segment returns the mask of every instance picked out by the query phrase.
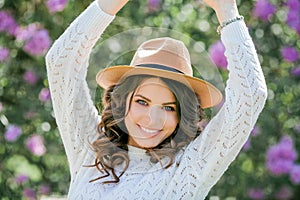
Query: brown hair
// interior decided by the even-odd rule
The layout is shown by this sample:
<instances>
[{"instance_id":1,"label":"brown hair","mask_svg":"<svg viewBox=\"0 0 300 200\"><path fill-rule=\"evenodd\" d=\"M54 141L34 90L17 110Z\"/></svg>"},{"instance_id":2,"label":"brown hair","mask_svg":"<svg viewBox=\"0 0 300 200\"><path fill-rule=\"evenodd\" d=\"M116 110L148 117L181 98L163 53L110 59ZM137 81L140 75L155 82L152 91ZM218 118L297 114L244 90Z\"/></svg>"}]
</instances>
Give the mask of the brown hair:
<instances>
[{"instance_id":1,"label":"brown hair","mask_svg":"<svg viewBox=\"0 0 300 200\"><path fill-rule=\"evenodd\" d=\"M98 130L99 136L97 140L93 142L92 146L97 155L95 162L92 166L97 168L101 173L105 172L105 175L91 180L90 182L112 175L115 180L102 182L105 183L117 183L128 167L129 163L128 150L128 135L124 120L126 114L126 101L129 94L135 91L142 81L153 76L145 75L134 75L126 78L116 85L112 86L105 91L102 101L104 108L102 112L102 119L98 126ZM174 160L175 154L199 135L201 131L198 125L204 116L204 113L200 106L200 101L197 96L190 88L183 84L173 80L159 77L169 88L173 93L176 99L177 113L179 123L173 133L155 148L147 149L147 153L151 156L151 162L161 162L161 158L166 156L169 157L169 162L163 167L167 168L173 164ZM125 167L119 176L115 172L115 167L123 163L125 161ZM132 101L132 95L129 100Z\"/></svg>"}]
</instances>

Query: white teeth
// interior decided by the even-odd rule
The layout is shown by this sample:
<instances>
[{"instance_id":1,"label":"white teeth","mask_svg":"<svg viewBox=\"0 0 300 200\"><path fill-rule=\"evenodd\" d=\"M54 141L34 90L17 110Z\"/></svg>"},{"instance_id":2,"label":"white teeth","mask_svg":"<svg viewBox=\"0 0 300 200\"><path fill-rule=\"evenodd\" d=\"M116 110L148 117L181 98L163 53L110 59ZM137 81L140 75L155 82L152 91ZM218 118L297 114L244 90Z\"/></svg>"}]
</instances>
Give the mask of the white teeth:
<instances>
[{"instance_id":1,"label":"white teeth","mask_svg":"<svg viewBox=\"0 0 300 200\"><path fill-rule=\"evenodd\" d=\"M141 127L142 130L148 133L152 134L158 132L158 130L150 130L143 127Z\"/></svg>"}]
</instances>

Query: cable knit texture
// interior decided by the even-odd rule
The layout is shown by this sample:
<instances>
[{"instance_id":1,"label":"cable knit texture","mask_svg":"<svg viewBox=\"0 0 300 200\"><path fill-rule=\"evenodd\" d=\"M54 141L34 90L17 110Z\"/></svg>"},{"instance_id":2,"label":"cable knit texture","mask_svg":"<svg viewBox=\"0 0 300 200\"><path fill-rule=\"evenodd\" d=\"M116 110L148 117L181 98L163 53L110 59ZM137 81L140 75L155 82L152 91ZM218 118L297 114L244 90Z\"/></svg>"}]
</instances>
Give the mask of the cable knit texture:
<instances>
[{"instance_id":1,"label":"cable knit texture","mask_svg":"<svg viewBox=\"0 0 300 200\"><path fill-rule=\"evenodd\" d=\"M70 167L71 179L68 199L126 199L130 200L139 199L174 199L205 199L209 191L227 169L231 162L235 159L249 135L264 105L267 96L265 81L254 46L244 22L242 21L235 22L225 27L222 31L221 38L226 48L226 54L228 61L229 77L225 91L225 103L217 114L209 123L201 135L184 149L176 155L174 164L167 169L162 169L160 163L151 163L147 154L141 149L129 146L130 165L118 184L100 184L105 180L112 180L111 176L96 182L89 183L89 180L102 176L95 168L88 168L83 165L93 164L95 155L89 143L97 137L97 128L100 118L91 98L85 78L87 73L89 56L93 47L107 26L113 21L114 17L103 12L95 1L74 21L53 45L46 57L47 69L55 116L64 145Z\"/></svg>"}]
</instances>

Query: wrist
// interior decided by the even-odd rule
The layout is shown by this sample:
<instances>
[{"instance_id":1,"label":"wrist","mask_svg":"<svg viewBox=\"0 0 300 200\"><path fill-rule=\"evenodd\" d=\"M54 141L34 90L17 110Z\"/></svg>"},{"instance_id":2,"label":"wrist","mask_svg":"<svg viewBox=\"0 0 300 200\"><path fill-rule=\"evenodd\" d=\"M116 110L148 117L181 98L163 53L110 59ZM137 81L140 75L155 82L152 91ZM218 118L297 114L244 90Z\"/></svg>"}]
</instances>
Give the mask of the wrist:
<instances>
[{"instance_id":1,"label":"wrist","mask_svg":"<svg viewBox=\"0 0 300 200\"><path fill-rule=\"evenodd\" d=\"M237 17L238 15L239 17L239 14L238 9L236 4L231 4L229 5L224 5L220 8L216 9L215 10L219 23L220 24L221 24L227 21Z\"/></svg>"},{"instance_id":2,"label":"wrist","mask_svg":"<svg viewBox=\"0 0 300 200\"><path fill-rule=\"evenodd\" d=\"M217 29L217 33L220 35L221 34L221 30L228 25L237 21L244 20L244 17L242 16L238 16L229 20L225 21L219 25Z\"/></svg>"}]
</instances>

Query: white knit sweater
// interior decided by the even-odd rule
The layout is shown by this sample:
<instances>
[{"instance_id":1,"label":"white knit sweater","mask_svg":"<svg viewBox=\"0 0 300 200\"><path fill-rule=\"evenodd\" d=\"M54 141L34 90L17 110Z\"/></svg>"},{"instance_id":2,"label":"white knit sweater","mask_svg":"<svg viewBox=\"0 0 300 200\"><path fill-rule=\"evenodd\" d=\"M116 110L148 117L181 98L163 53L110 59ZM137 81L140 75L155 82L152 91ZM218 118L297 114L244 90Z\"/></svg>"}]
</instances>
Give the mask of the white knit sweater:
<instances>
[{"instance_id":1,"label":"white knit sweater","mask_svg":"<svg viewBox=\"0 0 300 200\"><path fill-rule=\"evenodd\" d=\"M71 178L68 199L119 199L135 200L150 199L176 200L181 199L205 199L209 191L236 157L247 139L264 105L267 95L265 81L254 46L243 21L234 22L223 29L221 38L226 48L226 54L228 61L229 77L225 91L225 103L216 116L212 119L198 138L187 146L185 150L177 154L175 163L167 169L162 169L160 163L154 164L150 162L148 157L142 149L130 147L128 152L130 160L129 168L117 184L101 184L100 182L106 180L112 180L111 176L96 182L89 183L89 180L102 176L95 168L87 168L82 165L89 165L94 163L95 155L89 143L97 137L96 127L100 120L98 113L93 104L85 78L87 73L89 57L93 47L105 29L115 18L103 12L95 1L74 21L54 44L46 56L46 61L55 117L65 148L70 168Z\"/></svg>"}]
</instances>

